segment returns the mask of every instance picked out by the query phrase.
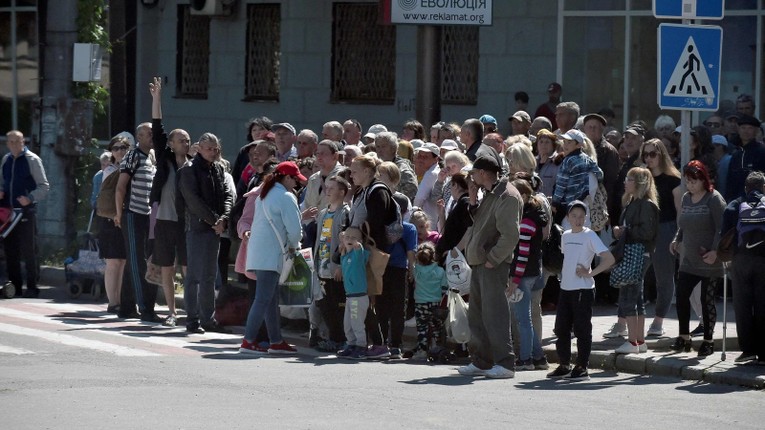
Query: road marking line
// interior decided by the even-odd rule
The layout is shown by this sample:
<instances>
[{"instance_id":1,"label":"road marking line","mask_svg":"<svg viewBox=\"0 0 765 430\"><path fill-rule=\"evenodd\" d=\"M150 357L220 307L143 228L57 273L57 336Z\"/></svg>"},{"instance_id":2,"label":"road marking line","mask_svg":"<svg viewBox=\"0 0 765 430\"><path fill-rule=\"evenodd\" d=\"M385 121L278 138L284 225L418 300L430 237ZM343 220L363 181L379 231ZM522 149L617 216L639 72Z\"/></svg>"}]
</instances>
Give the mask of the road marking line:
<instances>
[{"instance_id":1,"label":"road marking line","mask_svg":"<svg viewBox=\"0 0 765 430\"><path fill-rule=\"evenodd\" d=\"M32 351L24 349L16 348L4 345L0 345L0 354L4 353L6 354L21 355L30 354L34 354L34 351Z\"/></svg>"},{"instance_id":2,"label":"road marking line","mask_svg":"<svg viewBox=\"0 0 765 430\"><path fill-rule=\"evenodd\" d=\"M48 332L4 323L0 323L0 331L12 334L35 337L69 346L91 349L103 352L111 353L120 356L130 356L134 357L143 356L159 356L159 354L121 346L99 341L85 339L58 332Z\"/></svg>"}]
</instances>

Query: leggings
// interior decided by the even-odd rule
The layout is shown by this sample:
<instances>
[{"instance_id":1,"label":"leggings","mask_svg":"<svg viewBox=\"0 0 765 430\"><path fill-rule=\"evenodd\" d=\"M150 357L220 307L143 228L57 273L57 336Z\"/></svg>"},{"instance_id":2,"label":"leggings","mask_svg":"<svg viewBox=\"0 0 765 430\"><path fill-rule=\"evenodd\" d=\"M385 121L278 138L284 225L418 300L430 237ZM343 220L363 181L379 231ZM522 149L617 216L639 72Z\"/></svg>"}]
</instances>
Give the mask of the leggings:
<instances>
[{"instance_id":1,"label":"leggings","mask_svg":"<svg viewBox=\"0 0 765 430\"><path fill-rule=\"evenodd\" d=\"M690 333L689 324L691 307L690 304L690 297L697 283L702 282L700 287L702 306L702 320L704 328L704 340L712 340L716 318L715 293L715 288L717 284L717 278L711 278L695 275L685 272L680 272L676 292L676 302L679 327L679 335L687 335Z\"/></svg>"}]
</instances>

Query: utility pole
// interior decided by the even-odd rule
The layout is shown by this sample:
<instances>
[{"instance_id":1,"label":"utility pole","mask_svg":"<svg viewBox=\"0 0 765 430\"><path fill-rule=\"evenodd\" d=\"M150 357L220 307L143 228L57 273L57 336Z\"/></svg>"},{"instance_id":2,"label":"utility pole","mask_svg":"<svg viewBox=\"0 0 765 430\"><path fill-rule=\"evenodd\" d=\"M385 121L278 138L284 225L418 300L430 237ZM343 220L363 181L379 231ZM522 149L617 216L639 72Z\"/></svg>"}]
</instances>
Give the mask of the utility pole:
<instances>
[{"instance_id":1,"label":"utility pole","mask_svg":"<svg viewBox=\"0 0 765 430\"><path fill-rule=\"evenodd\" d=\"M416 117L422 122L427 134L431 125L440 120L441 116L441 70L442 66L441 59L441 27L433 25L423 25L417 27L417 79L416 102Z\"/></svg>"},{"instance_id":2,"label":"utility pole","mask_svg":"<svg viewBox=\"0 0 765 430\"><path fill-rule=\"evenodd\" d=\"M66 138L64 126L71 100L73 48L78 36L76 21L78 8L78 0L48 0L46 4L45 31L42 47L44 63L40 75L42 86L40 102L39 127L40 154L50 185L50 191L46 199L38 205L38 236L42 255L65 247L76 231L74 224L74 205L71 197L74 190L73 166L75 158L59 155L57 150Z\"/></svg>"}]
</instances>

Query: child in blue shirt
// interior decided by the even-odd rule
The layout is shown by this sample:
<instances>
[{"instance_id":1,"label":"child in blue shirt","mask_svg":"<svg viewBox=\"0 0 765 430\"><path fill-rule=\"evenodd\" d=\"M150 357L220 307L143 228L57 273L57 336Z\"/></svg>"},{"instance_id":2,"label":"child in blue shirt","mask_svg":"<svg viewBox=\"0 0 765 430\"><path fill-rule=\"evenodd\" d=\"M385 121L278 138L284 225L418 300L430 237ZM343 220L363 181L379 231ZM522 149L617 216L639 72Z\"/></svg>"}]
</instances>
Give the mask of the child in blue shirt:
<instances>
[{"instance_id":1,"label":"child in blue shirt","mask_svg":"<svg viewBox=\"0 0 765 430\"><path fill-rule=\"evenodd\" d=\"M369 297L367 293L366 267L370 252L362 246L363 235L360 229L354 227L350 227L340 234L341 242L341 264L346 300L344 319L344 329L347 341L347 347L338 353L338 357L357 359L365 359L367 347L365 321L369 304Z\"/></svg>"},{"instance_id":2,"label":"child in blue shirt","mask_svg":"<svg viewBox=\"0 0 765 430\"><path fill-rule=\"evenodd\" d=\"M418 333L417 345L412 352L412 359L426 359L430 343L442 330L442 322L436 314L439 304L448 285L445 270L436 263L436 252L435 245L431 242L424 242L417 247L415 256L416 260L414 272L415 287L414 291L416 328Z\"/></svg>"}]
</instances>

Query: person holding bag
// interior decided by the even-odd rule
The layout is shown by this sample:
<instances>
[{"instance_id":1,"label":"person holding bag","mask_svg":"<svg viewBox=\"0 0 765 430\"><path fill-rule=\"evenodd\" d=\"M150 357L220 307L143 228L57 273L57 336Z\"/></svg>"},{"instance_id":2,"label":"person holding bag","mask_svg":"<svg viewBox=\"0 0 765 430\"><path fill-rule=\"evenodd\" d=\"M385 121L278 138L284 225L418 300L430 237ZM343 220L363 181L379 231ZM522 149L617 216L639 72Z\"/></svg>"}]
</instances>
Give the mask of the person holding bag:
<instances>
[{"instance_id":1,"label":"person holding bag","mask_svg":"<svg viewBox=\"0 0 765 430\"><path fill-rule=\"evenodd\" d=\"M698 350L698 357L704 357L714 353L713 332L716 321L715 288L717 280L723 276L722 264L717 258L717 249L721 238L720 229L726 204L721 194L714 189L705 165L696 159L687 164L683 170L688 192L682 197L682 208L678 220L678 230L670 247L672 254L680 254L679 274L676 292L676 300L679 328L679 335L671 347L675 351L691 352L692 347L689 329L690 309L690 296L697 283L701 282L702 314L704 333L704 339Z\"/></svg>"},{"instance_id":2,"label":"person holding bag","mask_svg":"<svg viewBox=\"0 0 765 430\"><path fill-rule=\"evenodd\" d=\"M283 253L294 254L299 245L302 236L301 213L293 190L299 182L306 180L294 162L282 162L265 179L257 201L248 245L246 270L256 272L258 283L254 301L248 315L244 338L239 351L243 353L264 354L286 354L295 353L296 349L283 340L280 328L279 301L279 282L280 274L284 269ZM266 348L259 346L255 341L257 331L265 320L270 346ZM280 253L272 252L278 248Z\"/></svg>"},{"instance_id":3,"label":"person holding bag","mask_svg":"<svg viewBox=\"0 0 765 430\"><path fill-rule=\"evenodd\" d=\"M628 331L628 340L614 352L623 354L647 352L644 333L645 317L645 309L643 297L643 280L649 256L654 251L656 238L658 233L659 215L658 200L651 170L640 167L634 167L628 171L624 184L625 190L622 200L623 208L620 219L620 225L613 228L614 236L618 238L626 234L624 257L613 270L611 278L613 286L614 273L626 273L629 280L620 286L618 303L619 305L619 316L625 318Z\"/></svg>"}]
</instances>

